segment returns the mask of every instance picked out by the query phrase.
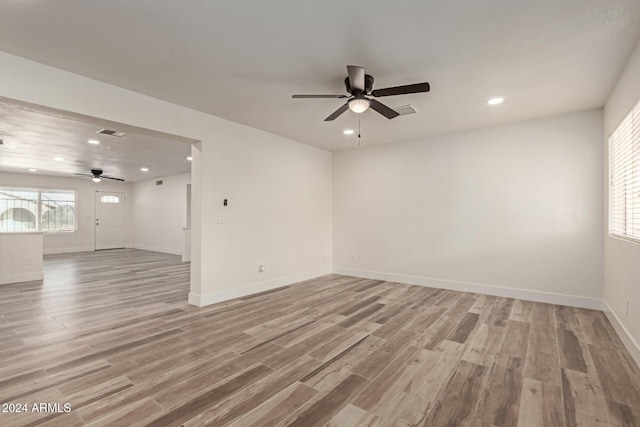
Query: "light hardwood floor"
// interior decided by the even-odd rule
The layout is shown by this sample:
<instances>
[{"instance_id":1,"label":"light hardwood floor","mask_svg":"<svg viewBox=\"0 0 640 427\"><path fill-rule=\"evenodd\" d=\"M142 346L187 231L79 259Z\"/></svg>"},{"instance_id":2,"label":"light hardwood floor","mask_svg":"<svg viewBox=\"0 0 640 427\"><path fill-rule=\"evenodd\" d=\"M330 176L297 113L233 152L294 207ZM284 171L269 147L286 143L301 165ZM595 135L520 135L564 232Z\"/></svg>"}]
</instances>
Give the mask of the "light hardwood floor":
<instances>
[{"instance_id":1,"label":"light hardwood floor","mask_svg":"<svg viewBox=\"0 0 640 427\"><path fill-rule=\"evenodd\" d=\"M203 308L186 305L190 268L176 256L130 249L45 257L45 282L0 286L0 403L71 403L71 413L0 413L0 426L53 425L57 426L102 425L199 426L203 425L390 426L640 426L640 372L602 312L334 275Z\"/></svg>"}]
</instances>

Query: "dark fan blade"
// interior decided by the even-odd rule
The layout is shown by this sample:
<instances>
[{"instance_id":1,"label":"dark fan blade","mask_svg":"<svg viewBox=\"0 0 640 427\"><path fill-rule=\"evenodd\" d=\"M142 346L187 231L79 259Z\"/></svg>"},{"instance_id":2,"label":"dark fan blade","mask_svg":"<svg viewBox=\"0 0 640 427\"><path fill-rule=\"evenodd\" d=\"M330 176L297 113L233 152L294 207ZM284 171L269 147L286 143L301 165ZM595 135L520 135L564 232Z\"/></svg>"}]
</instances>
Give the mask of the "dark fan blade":
<instances>
[{"instance_id":1,"label":"dark fan blade","mask_svg":"<svg viewBox=\"0 0 640 427\"><path fill-rule=\"evenodd\" d=\"M359 92L363 92L365 88L365 72L363 67L348 65L348 72L349 82L352 90Z\"/></svg>"},{"instance_id":2,"label":"dark fan blade","mask_svg":"<svg viewBox=\"0 0 640 427\"><path fill-rule=\"evenodd\" d=\"M370 94L375 97L380 97L398 95L417 93L426 92L430 92L430 86L428 82L420 83L408 85L379 89L373 90Z\"/></svg>"},{"instance_id":3,"label":"dark fan blade","mask_svg":"<svg viewBox=\"0 0 640 427\"><path fill-rule=\"evenodd\" d=\"M344 105L339 108L333 113L324 120L325 121L333 121L348 109L348 103L345 103Z\"/></svg>"},{"instance_id":4,"label":"dark fan blade","mask_svg":"<svg viewBox=\"0 0 640 427\"><path fill-rule=\"evenodd\" d=\"M374 99L370 99L370 106L371 108L384 116L389 119L393 119L399 115L399 113L387 106Z\"/></svg>"},{"instance_id":5,"label":"dark fan blade","mask_svg":"<svg viewBox=\"0 0 640 427\"><path fill-rule=\"evenodd\" d=\"M347 96L345 95L292 95L292 98L296 99L299 98L347 98Z\"/></svg>"},{"instance_id":6,"label":"dark fan blade","mask_svg":"<svg viewBox=\"0 0 640 427\"><path fill-rule=\"evenodd\" d=\"M88 174L73 173L75 174L73 175L79 176L94 177L94 175Z\"/></svg>"},{"instance_id":7,"label":"dark fan blade","mask_svg":"<svg viewBox=\"0 0 640 427\"><path fill-rule=\"evenodd\" d=\"M100 178L105 179L107 179L119 181L126 181L123 179L111 177L106 176L102 175L101 177L100 175Z\"/></svg>"}]
</instances>

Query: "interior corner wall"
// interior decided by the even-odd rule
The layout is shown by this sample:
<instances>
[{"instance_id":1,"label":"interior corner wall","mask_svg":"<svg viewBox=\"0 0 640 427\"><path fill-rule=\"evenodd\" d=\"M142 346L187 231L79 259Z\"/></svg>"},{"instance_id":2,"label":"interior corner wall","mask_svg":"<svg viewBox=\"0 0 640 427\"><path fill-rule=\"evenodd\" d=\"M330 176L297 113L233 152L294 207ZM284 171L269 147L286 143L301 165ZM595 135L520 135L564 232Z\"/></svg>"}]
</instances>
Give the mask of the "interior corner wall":
<instances>
[{"instance_id":1,"label":"interior corner wall","mask_svg":"<svg viewBox=\"0 0 640 427\"><path fill-rule=\"evenodd\" d=\"M183 255L184 249L184 234L183 230L187 225L187 185L191 183L191 173L183 174L135 182L131 184L131 197L132 227L131 246L136 248L173 254ZM157 185L156 181L162 181L162 185Z\"/></svg>"},{"instance_id":2,"label":"interior corner wall","mask_svg":"<svg viewBox=\"0 0 640 427\"><path fill-rule=\"evenodd\" d=\"M0 51L0 67L4 76L0 80L0 96L20 101L172 134L201 142L192 162L192 266L190 302L201 305L283 285L329 273L331 269L331 216L332 196L331 153L210 115L6 53ZM229 218L228 224L216 224L216 217L225 215ZM231 202L226 210L221 210L224 197ZM266 265L263 273L258 272L258 264Z\"/></svg>"},{"instance_id":3,"label":"interior corner wall","mask_svg":"<svg viewBox=\"0 0 640 427\"><path fill-rule=\"evenodd\" d=\"M334 272L372 278L601 309L603 268L602 233L603 222L602 149L602 109L515 123L409 142L358 148L334 153L334 209L333 238Z\"/></svg>"},{"instance_id":4,"label":"interior corner wall","mask_svg":"<svg viewBox=\"0 0 640 427\"><path fill-rule=\"evenodd\" d=\"M611 134L623 119L640 100L640 45L639 43L623 71L605 106L604 113L604 120L605 142L603 146L605 171L603 178L606 191L604 207L605 218L604 249L604 291L605 309L613 324L618 327L618 331L636 360L640 365L640 244L608 236L608 145L606 141ZM629 312L625 309L629 300Z\"/></svg>"},{"instance_id":5,"label":"interior corner wall","mask_svg":"<svg viewBox=\"0 0 640 427\"><path fill-rule=\"evenodd\" d=\"M95 206L94 197L96 191L105 191L124 192L127 199L127 216L131 217L131 207L129 201L131 195L129 183L113 182L103 180L100 184L93 183L90 179L70 178L59 176L51 176L39 174L27 174L0 172L0 187L4 186L28 188L49 188L73 190L77 191L77 203L76 207L77 223L77 231L69 233L43 233L43 249L45 254L91 251L95 250L94 213ZM131 235L131 229L127 227L127 242Z\"/></svg>"},{"instance_id":6,"label":"interior corner wall","mask_svg":"<svg viewBox=\"0 0 640 427\"><path fill-rule=\"evenodd\" d=\"M190 292L188 298L190 304L197 305L201 305L202 285L202 239L201 230L203 221L202 214L202 142L197 142L191 145L191 155L192 159L191 172L191 250L190 277Z\"/></svg>"}]
</instances>

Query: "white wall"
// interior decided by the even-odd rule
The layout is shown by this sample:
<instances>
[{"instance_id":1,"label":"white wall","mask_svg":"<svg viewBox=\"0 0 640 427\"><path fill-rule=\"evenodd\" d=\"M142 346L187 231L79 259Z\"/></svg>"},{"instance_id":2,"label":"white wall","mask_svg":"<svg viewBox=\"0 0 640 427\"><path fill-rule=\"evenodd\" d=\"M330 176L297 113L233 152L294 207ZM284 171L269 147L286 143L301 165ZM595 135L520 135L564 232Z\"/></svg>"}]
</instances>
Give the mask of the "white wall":
<instances>
[{"instance_id":1,"label":"white wall","mask_svg":"<svg viewBox=\"0 0 640 427\"><path fill-rule=\"evenodd\" d=\"M208 167L202 169L202 193L208 196L202 200L202 242L211 244L212 250L202 258L202 276L215 277L226 286L216 295L207 295L207 301L220 300L330 273L331 269L332 162L332 153L256 130L248 128L243 132L208 145L203 143L204 162ZM215 222L218 217L228 217L227 225ZM261 273L257 269L262 263L266 270ZM223 206L223 199L228 199L228 207ZM192 227L192 238L197 232Z\"/></svg>"},{"instance_id":2,"label":"white wall","mask_svg":"<svg viewBox=\"0 0 640 427\"><path fill-rule=\"evenodd\" d=\"M28 281L43 280L43 237L42 233L37 233L0 233L0 284L14 283Z\"/></svg>"},{"instance_id":3,"label":"white wall","mask_svg":"<svg viewBox=\"0 0 640 427\"><path fill-rule=\"evenodd\" d=\"M602 110L584 112L516 123L404 143L367 147L334 153L334 272L429 285L595 307L601 306L603 273L602 260ZM551 294L574 296L569 298Z\"/></svg>"},{"instance_id":4,"label":"white wall","mask_svg":"<svg viewBox=\"0 0 640 427\"><path fill-rule=\"evenodd\" d=\"M331 153L229 121L5 53L0 52L0 67L4 76L0 80L0 96L185 137L200 141L193 149L192 176L192 249L190 301L195 304L203 304L328 273L331 269ZM220 204L225 197L230 199L229 214L230 222L226 225L216 225L214 216L220 212ZM268 269L262 274L257 273L257 262L264 263ZM284 218L294 221L285 225Z\"/></svg>"},{"instance_id":5,"label":"white wall","mask_svg":"<svg viewBox=\"0 0 640 427\"><path fill-rule=\"evenodd\" d=\"M183 229L187 223L187 186L191 181L190 173L158 178L131 183L132 188L130 201L132 217L132 227L131 246L136 248L183 255ZM156 185L157 180L163 180L163 185Z\"/></svg>"},{"instance_id":6,"label":"white wall","mask_svg":"<svg viewBox=\"0 0 640 427\"><path fill-rule=\"evenodd\" d=\"M77 191L76 211L77 221L77 231L69 233L44 233L44 254L69 252L90 251L94 250L94 217L94 197L95 191L111 191L124 192L129 200L130 185L128 183L114 182L104 180L99 183L93 183L91 179L69 178L57 176L50 176L39 174L23 174L0 172L0 186L31 188L49 188L73 190ZM127 203L128 213L131 207ZM129 228L127 240L131 234Z\"/></svg>"},{"instance_id":7,"label":"white wall","mask_svg":"<svg viewBox=\"0 0 640 427\"><path fill-rule=\"evenodd\" d=\"M608 217L605 217L604 258L605 287L604 297L609 315L613 314L612 324L619 322L619 334L626 339L625 343L640 365L640 244L608 236ZM640 43L630 58L605 106L604 114L605 134L607 138L640 99ZM606 141L603 148L605 155L604 165L608 165L608 149ZM604 175L605 187L608 191L608 170ZM607 206L608 192L604 203L605 215L608 211ZM629 313L627 316L625 304L629 300Z\"/></svg>"}]
</instances>

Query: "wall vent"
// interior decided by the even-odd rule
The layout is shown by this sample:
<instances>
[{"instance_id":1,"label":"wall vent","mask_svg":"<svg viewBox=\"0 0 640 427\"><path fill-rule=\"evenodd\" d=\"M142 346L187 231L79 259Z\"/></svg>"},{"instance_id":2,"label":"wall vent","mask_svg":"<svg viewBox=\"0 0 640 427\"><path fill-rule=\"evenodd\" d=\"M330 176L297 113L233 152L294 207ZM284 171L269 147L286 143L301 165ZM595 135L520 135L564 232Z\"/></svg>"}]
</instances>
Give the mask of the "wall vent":
<instances>
[{"instance_id":1,"label":"wall vent","mask_svg":"<svg viewBox=\"0 0 640 427\"><path fill-rule=\"evenodd\" d=\"M154 183L158 186L159 185L163 185L163 180L158 180Z\"/></svg>"},{"instance_id":2,"label":"wall vent","mask_svg":"<svg viewBox=\"0 0 640 427\"><path fill-rule=\"evenodd\" d=\"M418 111L413 105L409 104L410 105L406 105L393 108L396 112L398 112L400 116L404 115L417 113Z\"/></svg>"},{"instance_id":3,"label":"wall vent","mask_svg":"<svg viewBox=\"0 0 640 427\"><path fill-rule=\"evenodd\" d=\"M99 134L101 134L108 135L118 137L123 137L127 135L127 133L125 132L112 130L106 129L102 129L96 132Z\"/></svg>"}]
</instances>

